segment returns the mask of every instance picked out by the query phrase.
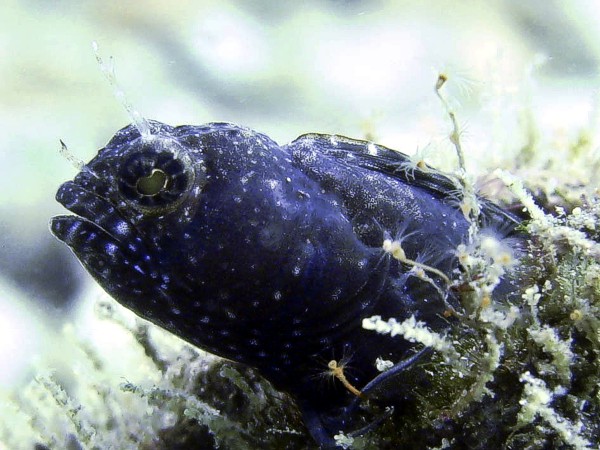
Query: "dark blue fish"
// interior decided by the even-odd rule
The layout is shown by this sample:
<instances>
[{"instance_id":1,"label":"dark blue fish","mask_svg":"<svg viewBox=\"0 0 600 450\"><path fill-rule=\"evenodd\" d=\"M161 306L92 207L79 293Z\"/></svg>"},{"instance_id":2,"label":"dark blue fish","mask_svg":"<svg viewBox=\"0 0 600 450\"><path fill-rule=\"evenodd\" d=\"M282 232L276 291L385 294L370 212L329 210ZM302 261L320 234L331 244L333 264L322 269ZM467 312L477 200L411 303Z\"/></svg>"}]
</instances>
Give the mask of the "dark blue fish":
<instances>
[{"instance_id":1,"label":"dark blue fish","mask_svg":"<svg viewBox=\"0 0 600 450\"><path fill-rule=\"evenodd\" d=\"M71 248L88 271L110 295L140 316L168 330L192 344L216 354L258 368L265 377L297 399L311 433L321 445L333 445L332 435L343 429L349 431L365 424L351 415L357 397L338 380L334 384L319 375L329 373L329 361L348 362L347 382L360 391L379 375L374 362L378 357L398 363L413 356L416 345L397 337L393 339L362 329L362 319L375 315L402 320L413 315L436 331L450 325L443 315L450 308L459 308L458 295L436 272L428 271L429 282L409 274L412 265L402 264L382 249L383 240L400 241L406 256L451 277L459 266L454 250L467 240L469 224L459 208L460 184L434 170L408 164L408 156L374 144L337 136L307 134L283 147L254 130L226 123L174 127L148 120L150 133L142 136L135 126L124 127L73 180L61 185L56 199L76 215L53 217L51 231ZM519 220L483 199L480 223L513 234ZM380 393L382 399L399 404L411 393L397 382Z\"/></svg>"}]
</instances>

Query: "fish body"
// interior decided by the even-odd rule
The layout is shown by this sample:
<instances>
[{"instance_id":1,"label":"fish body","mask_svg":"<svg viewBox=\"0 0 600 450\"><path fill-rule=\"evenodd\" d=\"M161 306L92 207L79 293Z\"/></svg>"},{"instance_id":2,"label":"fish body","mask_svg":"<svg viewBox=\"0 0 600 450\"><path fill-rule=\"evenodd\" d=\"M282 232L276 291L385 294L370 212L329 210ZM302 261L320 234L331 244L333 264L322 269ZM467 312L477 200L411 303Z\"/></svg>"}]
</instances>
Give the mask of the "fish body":
<instances>
[{"instance_id":1,"label":"fish body","mask_svg":"<svg viewBox=\"0 0 600 450\"><path fill-rule=\"evenodd\" d=\"M413 354L415 345L398 337L392 339L361 328L363 319L374 315L401 320L414 316L436 331L450 324L442 315L449 305L457 306L457 297L444 285L445 298L440 295L441 278L431 273L432 284L410 274L410 269L381 248L386 239L400 241L407 256L449 275L459 267L455 252L458 245L468 241L469 224L457 204L455 192L459 185L437 171L402 170L408 160L404 154L371 143L335 136L308 134L284 146L250 129L227 123L173 127L149 120L150 135L143 135L132 125L120 130L74 179L61 185L56 199L74 214L52 218L51 231L70 248L92 276L115 299L140 316L209 352L258 368L265 377L298 400L313 436L325 446L340 429L334 418L355 396L339 383L324 382L329 360L348 361L347 380L359 390L379 374L374 363L377 357L397 362ZM482 214L486 222L511 234L519 220L490 203L483 203Z\"/></svg>"}]
</instances>

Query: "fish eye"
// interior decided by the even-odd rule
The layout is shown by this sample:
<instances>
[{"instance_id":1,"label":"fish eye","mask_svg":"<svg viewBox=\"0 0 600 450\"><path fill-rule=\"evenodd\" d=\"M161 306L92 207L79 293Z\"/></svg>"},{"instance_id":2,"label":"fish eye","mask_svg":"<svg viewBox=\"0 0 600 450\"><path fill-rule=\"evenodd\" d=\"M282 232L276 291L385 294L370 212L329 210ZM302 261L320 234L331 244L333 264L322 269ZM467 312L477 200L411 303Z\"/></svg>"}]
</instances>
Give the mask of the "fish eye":
<instances>
[{"instance_id":1,"label":"fish eye","mask_svg":"<svg viewBox=\"0 0 600 450\"><path fill-rule=\"evenodd\" d=\"M134 153L120 166L118 174L118 185L120 194L127 200L135 206L150 212L162 213L165 208L170 208L178 204L184 197L192 181L194 171L188 157L184 154L166 150L158 151L150 147Z\"/></svg>"},{"instance_id":2,"label":"fish eye","mask_svg":"<svg viewBox=\"0 0 600 450\"><path fill-rule=\"evenodd\" d=\"M150 175L143 177L139 178L136 184L136 188L139 194L146 196L153 196L157 194L164 189L168 189L170 178L163 170L159 169L153 169Z\"/></svg>"}]
</instances>

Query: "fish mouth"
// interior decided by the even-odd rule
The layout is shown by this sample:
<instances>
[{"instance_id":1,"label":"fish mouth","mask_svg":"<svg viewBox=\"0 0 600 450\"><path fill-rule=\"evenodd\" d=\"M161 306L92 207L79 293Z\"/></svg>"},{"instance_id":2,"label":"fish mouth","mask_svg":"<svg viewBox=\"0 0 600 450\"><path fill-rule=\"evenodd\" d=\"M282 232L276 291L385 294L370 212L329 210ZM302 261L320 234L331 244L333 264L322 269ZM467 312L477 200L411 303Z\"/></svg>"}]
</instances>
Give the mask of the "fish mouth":
<instances>
[{"instance_id":1,"label":"fish mouth","mask_svg":"<svg viewBox=\"0 0 600 450\"><path fill-rule=\"evenodd\" d=\"M168 298L168 294L159 287L155 279L159 271L156 260L145 245L139 232L122 214L110 200L73 181L69 181L60 186L55 199L75 215L61 215L53 217L50 222L51 232L60 240L67 244L84 267L108 294L143 317L149 318L149 306L142 310L139 306L140 298Z\"/></svg>"},{"instance_id":2,"label":"fish mouth","mask_svg":"<svg viewBox=\"0 0 600 450\"><path fill-rule=\"evenodd\" d=\"M122 245L126 239L131 239L132 235L136 234L134 229L130 223L124 219L112 203L108 200L72 181L68 181L61 185L56 195L56 200L75 215L60 215L52 218L50 224L51 231L58 239L64 242L72 248L84 243L80 239L90 239L97 235L117 245Z\"/></svg>"},{"instance_id":3,"label":"fish mouth","mask_svg":"<svg viewBox=\"0 0 600 450\"><path fill-rule=\"evenodd\" d=\"M55 199L75 215L61 215L53 217L50 222L50 230L60 240L69 246L84 266L108 291L112 291L111 287L126 283L127 278L146 273L143 255L148 255L137 230L126 220L109 200L72 181L69 181L60 186Z\"/></svg>"}]
</instances>

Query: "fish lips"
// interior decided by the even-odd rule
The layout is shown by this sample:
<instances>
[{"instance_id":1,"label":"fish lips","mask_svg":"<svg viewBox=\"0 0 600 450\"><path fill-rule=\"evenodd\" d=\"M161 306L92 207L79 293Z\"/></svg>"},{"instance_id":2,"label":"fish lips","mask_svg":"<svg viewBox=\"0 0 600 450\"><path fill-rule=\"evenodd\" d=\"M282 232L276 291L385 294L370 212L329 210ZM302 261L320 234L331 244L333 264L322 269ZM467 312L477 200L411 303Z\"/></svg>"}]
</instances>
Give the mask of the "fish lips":
<instances>
[{"instance_id":1,"label":"fish lips","mask_svg":"<svg viewBox=\"0 0 600 450\"><path fill-rule=\"evenodd\" d=\"M102 197L73 181L69 181L61 185L56 195L56 200L77 216L58 216L53 218L50 225L53 233L57 237L71 247L84 243L77 239L88 233L96 233L116 243L122 243L132 238L136 233L132 225L124 219L114 205L107 199Z\"/></svg>"},{"instance_id":2,"label":"fish lips","mask_svg":"<svg viewBox=\"0 0 600 450\"><path fill-rule=\"evenodd\" d=\"M60 186L55 199L75 215L60 215L52 218L50 223L51 232L60 240L67 244L90 273L110 293L120 285L127 284L127 278L138 277L146 272L142 266L148 257L137 231L130 222L126 220L109 200L98 195L73 181L69 181Z\"/></svg>"}]
</instances>

